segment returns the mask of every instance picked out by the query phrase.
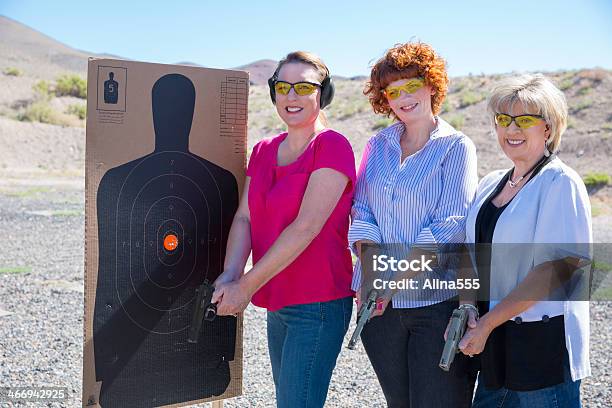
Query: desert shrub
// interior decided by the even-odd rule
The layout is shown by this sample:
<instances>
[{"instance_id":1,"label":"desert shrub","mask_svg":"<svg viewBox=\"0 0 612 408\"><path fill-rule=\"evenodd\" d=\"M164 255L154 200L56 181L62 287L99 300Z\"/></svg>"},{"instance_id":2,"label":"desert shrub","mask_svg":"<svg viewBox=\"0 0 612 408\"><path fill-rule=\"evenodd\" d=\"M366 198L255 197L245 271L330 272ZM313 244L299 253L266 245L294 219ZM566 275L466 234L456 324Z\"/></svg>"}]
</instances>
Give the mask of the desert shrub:
<instances>
[{"instance_id":1,"label":"desert shrub","mask_svg":"<svg viewBox=\"0 0 612 408\"><path fill-rule=\"evenodd\" d=\"M383 129L389 126L394 123L394 119L385 117L384 118L380 118L376 120L372 127L372 130L376 130L375 131Z\"/></svg>"},{"instance_id":2,"label":"desert shrub","mask_svg":"<svg viewBox=\"0 0 612 408\"><path fill-rule=\"evenodd\" d=\"M440 113L446 113L451 111L452 110L452 106L448 98L446 99L445 99L441 106L441 110Z\"/></svg>"},{"instance_id":3,"label":"desert shrub","mask_svg":"<svg viewBox=\"0 0 612 408\"><path fill-rule=\"evenodd\" d=\"M573 79L569 78L565 78L567 79L563 79L559 84L559 88L563 91L570 89L574 84L574 83Z\"/></svg>"},{"instance_id":4,"label":"desert shrub","mask_svg":"<svg viewBox=\"0 0 612 408\"><path fill-rule=\"evenodd\" d=\"M67 125L67 122L63 116L52 108L47 101L41 100L33 103L26 108L26 110L18 115L18 119L22 121L33 122L38 122L57 125Z\"/></svg>"},{"instance_id":5,"label":"desert shrub","mask_svg":"<svg viewBox=\"0 0 612 408\"><path fill-rule=\"evenodd\" d=\"M7 267L0 267L0 274L14 274L29 273L31 272L31 268L27 266L11 266Z\"/></svg>"},{"instance_id":6,"label":"desert shrub","mask_svg":"<svg viewBox=\"0 0 612 408\"><path fill-rule=\"evenodd\" d=\"M460 130L464 127L465 119L463 115L459 114L454 114L456 115L452 115L447 118L446 119L449 124L455 128L455 129Z\"/></svg>"},{"instance_id":7,"label":"desert shrub","mask_svg":"<svg viewBox=\"0 0 612 408\"><path fill-rule=\"evenodd\" d=\"M34 90L37 99L48 99L52 96L51 87L50 83L45 80L40 80L33 85L32 88Z\"/></svg>"},{"instance_id":8,"label":"desert shrub","mask_svg":"<svg viewBox=\"0 0 612 408\"><path fill-rule=\"evenodd\" d=\"M347 119L366 110L367 106L362 103L358 102L350 102L346 104L340 106L335 110L337 110L336 114L339 119Z\"/></svg>"},{"instance_id":9,"label":"desert shrub","mask_svg":"<svg viewBox=\"0 0 612 408\"><path fill-rule=\"evenodd\" d=\"M86 105L78 104L73 104L68 106L67 113L70 114L77 116L80 119L85 119L86 117Z\"/></svg>"},{"instance_id":10,"label":"desert shrub","mask_svg":"<svg viewBox=\"0 0 612 408\"><path fill-rule=\"evenodd\" d=\"M15 67L8 67L3 71L5 75L10 76L20 76L22 75L22 71Z\"/></svg>"},{"instance_id":11,"label":"desert shrub","mask_svg":"<svg viewBox=\"0 0 612 408\"><path fill-rule=\"evenodd\" d=\"M463 90L467 87L467 81L463 80L464 81L460 81L455 84L454 85L451 81L451 85L448 93L450 94L455 93L461 92Z\"/></svg>"},{"instance_id":12,"label":"desert shrub","mask_svg":"<svg viewBox=\"0 0 612 408\"><path fill-rule=\"evenodd\" d=\"M583 178L585 185L588 189L597 188L605 186L610 185L612 179L609 174L603 173L587 173Z\"/></svg>"},{"instance_id":13,"label":"desert shrub","mask_svg":"<svg viewBox=\"0 0 612 408\"><path fill-rule=\"evenodd\" d=\"M87 91L87 87L86 80L75 74L70 75L66 74L58 77L56 83L55 92L57 96L72 96L80 98L86 98Z\"/></svg>"},{"instance_id":14,"label":"desert shrub","mask_svg":"<svg viewBox=\"0 0 612 408\"><path fill-rule=\"evenodd\" d=\"M591 92L591 87L587 85L582 87L577 91L577 95L582 96L586 95Z\"/></svg>"},{"instance_id":15,"label":"desert shrub","mask_svg":"<svg viewBox=\"0 0 612 408\"><path fill-rule=\"evenodd\" d=\"M577 102L575 106L573 106L572 111L575 113L579 112L588 108L592 106L593 105L593 101L592 100L587 98L588 99L582 99L581 101Z\"/></svg>"},{"instance_id":16,"label":"desert shrub","mask_svg":"<svg viewBox=\"0 0 612 408\"><path fill-rule=\"evenodd\" d=\"M460 97L460 103L459 107L464 108L478 103L486 98L486 96L480 93L478 93L470 91L465 91L467 92L462 93Z\"/></svg>"}]
</instances>

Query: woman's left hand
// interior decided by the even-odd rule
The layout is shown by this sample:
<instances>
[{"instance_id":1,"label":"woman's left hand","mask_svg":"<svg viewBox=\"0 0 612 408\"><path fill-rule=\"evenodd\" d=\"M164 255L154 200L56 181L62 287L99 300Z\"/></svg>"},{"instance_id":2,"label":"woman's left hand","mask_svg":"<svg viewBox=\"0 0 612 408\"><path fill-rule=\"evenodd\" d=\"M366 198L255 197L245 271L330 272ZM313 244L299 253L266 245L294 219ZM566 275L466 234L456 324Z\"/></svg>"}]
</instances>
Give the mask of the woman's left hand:
<instances>
[{"instance_id":1,"label":"woman's left hand","mask_svg":"<svg viewBox=\"0 0 612 408\"><path fill-rule=\"evenodd\" d=\"M475 328L468 328L459 344L459 348L462 352L462 353L471 357L474 355L482 353L484 349L487 340L492 330L486 325L486 320L481 319L476 322Z\"/></svg>"},{"instance_id":2,"label":"woman's left hand","mask_svg":"<svg viewBox=\"0 0 612 408\"><path fill-rule=\"evenodd\" d=\"M226 283L222 283L216 286L211 300L213 303L217 303L217 315L235 315L245 310L251 300L252 294L244 285L242 279L235 281Z\"/></svg>"}]
</instances>

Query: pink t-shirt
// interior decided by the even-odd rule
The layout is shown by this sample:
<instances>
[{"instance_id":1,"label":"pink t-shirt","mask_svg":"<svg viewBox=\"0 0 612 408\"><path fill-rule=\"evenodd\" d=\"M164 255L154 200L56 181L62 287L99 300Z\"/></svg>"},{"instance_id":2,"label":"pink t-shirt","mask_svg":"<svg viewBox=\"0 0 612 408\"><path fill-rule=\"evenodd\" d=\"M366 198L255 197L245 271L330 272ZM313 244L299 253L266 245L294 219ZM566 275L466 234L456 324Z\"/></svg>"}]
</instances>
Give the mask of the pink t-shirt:
<instances>
[{"instance_id":1,"label":"pink t-shirt","mask_svg":"<svg viewBox=\"0 0 612 408\"><path fill-rule=\"evenodd\" d=\"M277 166L277 156L279 145L287 136L286 132L261 141L254 147L246 173L251 178L248 199L251 222L251 238L254 264L260 260L286 227L294 221L298 214L311 172L321 168L330 168L345 174L350 180L334 210L318 235L296 259L255 293L252 299L253 304L274 311L289 305L328 301L352 295L351 287L352 263L347 238L350 213L356 176L354 156L350 143L344 136L334 130L326 130L313 137L305 150L294 162L284 166Z\"/></svg>"}]
</instances>

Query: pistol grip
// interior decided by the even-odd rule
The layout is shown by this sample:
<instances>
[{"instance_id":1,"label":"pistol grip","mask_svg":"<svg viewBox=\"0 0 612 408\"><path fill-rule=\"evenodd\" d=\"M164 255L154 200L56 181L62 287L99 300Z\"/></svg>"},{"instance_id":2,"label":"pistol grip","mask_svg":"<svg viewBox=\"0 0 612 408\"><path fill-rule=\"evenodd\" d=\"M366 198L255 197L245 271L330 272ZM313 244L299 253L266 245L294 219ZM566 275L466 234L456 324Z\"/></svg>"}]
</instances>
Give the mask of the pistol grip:
<instances>
[{"instance_id":1,"label":"pistol grip","mask_svg":"<svg viewBox=\"0 0 612 408\"><path fill-rule=\"evenodd\" d=\"M212 304L208 305L204 313L204 315L203 319L207 321L211 321L214 320L214 319L217 314L217 308L216 304Z\"/></svg>"}]
</instances>

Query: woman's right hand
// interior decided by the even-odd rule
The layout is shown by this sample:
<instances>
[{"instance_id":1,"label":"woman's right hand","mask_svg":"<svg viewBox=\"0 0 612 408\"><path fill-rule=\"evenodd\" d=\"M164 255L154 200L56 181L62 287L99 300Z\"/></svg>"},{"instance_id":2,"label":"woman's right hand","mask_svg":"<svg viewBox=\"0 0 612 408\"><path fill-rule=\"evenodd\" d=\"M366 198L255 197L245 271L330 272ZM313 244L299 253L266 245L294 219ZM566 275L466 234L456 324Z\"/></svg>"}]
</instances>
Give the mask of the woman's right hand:
<instances>
[{"instance_id":1,"label":"woman's right hand","mask_svg":"<svg viewBox=\"0 0 612 408\"><path fill-rule=\"evenodd\" d=\"M241 275L232 270L224 270L213 283L212 285L215 291L213 294L213 298L217 296L216 293L218 293L218 289L225 285L235 281L239 280ZM213 303L220 304L222 298L222 294L217 301L216 298Z\"/></svg>"},{"instance_id":2,"label":"woman's right hand","mask_svg":"<svg viewBox=\"0 0 612 408\"><path fill-rule=\"evenodd\" d=\"M468 309L468 318L466 331L467 333L467 329L472 329L476 328L477 324L478 317L476 311L472 309ZM445 342L447 340L448 332L452 318L452 316L451 316L448 323L444 333L444 338Z\"/></svg>"},{"instance_id":3,"label":"woman's right hand","mask_svg":"<svg viewBox=\"0 0 612 408\"><path fill-rule=\"evenodd\" d=\"M377 298L375 308L372 313L370 319L383 315L391 299L387 297Z\"/></svg>"},{"instance_id":4,"label":"woman's right hand","mask_svg":"<svg viewBox=\"0 0 612 408\"><path fill-rule=\"evenodd\" d=\"M390 300L391 299L379 298L376 301L376 308L372 312L370 319L380 316L383 314ZM361 287L355 293L355 299L356 305L358 312L361 307L362 303L361 294Z\"/></svg>"}]
</instances>

